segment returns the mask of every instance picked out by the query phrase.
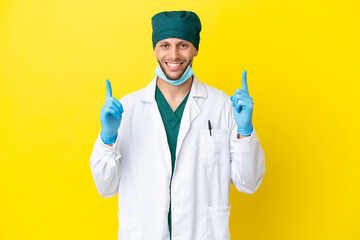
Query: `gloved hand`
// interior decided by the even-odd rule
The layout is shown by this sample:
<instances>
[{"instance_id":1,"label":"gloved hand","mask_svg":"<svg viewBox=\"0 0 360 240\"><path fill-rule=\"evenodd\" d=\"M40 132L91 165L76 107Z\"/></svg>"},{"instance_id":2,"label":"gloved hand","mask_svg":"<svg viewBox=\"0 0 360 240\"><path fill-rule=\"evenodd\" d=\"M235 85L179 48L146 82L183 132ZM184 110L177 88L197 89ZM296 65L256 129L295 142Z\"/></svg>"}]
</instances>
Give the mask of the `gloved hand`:
<instances>
[{"instance_id":1,"label":"gloved hand","mask_svg":"<svg viewBox=\"0 0 360 240\"><path fill-rule=\"evenodd\" d=\"M233 113L235 120L237 124L239 134L244 136L249 135L253 132L252 118L253 106L253 101L252 97L250 97L247 87L247 74L246 69L243 73L242 78L242 89L236 89L234 95L230 98L232 102L233 108Z\"/></svg>"},{"instance_id":2,"label":"gloved hand","mask_svg":"<svg viewBox=\"0 0 360 240\"><path fill-rule=\"evenodd\" d=\"M117 131L120 125L121 120L123 111L123 108L121 104L116 98L112 97L112 92L111 85L108 79L106 81L107 92L106 95L106 101L104 105L101 110L100 116L101 126L102 124L102 129L100 133L102 140L105 144L110 144L115 142L117 138Z\"/></svg>"}]
</instances>

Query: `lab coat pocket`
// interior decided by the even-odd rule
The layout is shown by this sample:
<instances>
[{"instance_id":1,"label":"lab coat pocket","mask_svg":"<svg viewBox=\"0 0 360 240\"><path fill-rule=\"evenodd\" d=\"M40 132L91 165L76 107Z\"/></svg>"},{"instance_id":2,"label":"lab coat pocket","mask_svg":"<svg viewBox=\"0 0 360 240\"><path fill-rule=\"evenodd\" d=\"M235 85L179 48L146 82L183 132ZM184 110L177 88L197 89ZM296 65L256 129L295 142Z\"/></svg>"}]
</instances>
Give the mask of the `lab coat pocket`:
<instances>
[{"instance_id":1,"label":"lab coat pocket","mask_svg":"<svg viewBox=\"0 0 360 240\"><path fill-rule=\"evenodd\" d=\"M228 165L230 164L229 145L229 129L211 129L211 136L209 130L201 130L200 135L200 158L203 163L210 166L215 166Z\"/></svg>"},{"instance_id":2,"label":"lab coat pocket","mask_svg":"<svg viewBox=\"0 0 360 240\"><path fill-rule=\"evenodd\" d=\"M135 217L130 217L120 216L119 214L119 224L118 239L121 240L141 240L142 238L141 223L139 218Z\"/></svg>"},{"instance_id":3,"label":"lab coat pocket","mask_svg":"<svg viewBox=\"0 0 360 240\"><path fill-rule=\"evenodd\" d=\"M206 236L206 240L230 240L229 225L230 205L226 206L228 207L208 207L207 210L207 221Z\"/></svg>"}]
</instances>

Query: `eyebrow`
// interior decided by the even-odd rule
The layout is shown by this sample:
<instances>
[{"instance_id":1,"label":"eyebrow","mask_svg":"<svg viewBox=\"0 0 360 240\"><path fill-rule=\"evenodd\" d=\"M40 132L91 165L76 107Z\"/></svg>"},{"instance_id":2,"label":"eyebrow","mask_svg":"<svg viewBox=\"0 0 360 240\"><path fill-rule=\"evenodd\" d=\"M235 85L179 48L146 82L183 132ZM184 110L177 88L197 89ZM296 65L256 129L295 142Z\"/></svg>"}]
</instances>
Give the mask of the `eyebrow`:
<instances>
[{"instance_id":1,"label":"eyebrow","mask_svg":"<svg viewBox=\"0 0 360 240\"><path fill-rule=\"evenodd\" d=\"M164 44L165 43L169 44L170 42L165 41L161 41L160 44ZM181 41L176 44L184 44L182 43L188 44L188 43L184 41Z\"/></svg>"}]
</instances>

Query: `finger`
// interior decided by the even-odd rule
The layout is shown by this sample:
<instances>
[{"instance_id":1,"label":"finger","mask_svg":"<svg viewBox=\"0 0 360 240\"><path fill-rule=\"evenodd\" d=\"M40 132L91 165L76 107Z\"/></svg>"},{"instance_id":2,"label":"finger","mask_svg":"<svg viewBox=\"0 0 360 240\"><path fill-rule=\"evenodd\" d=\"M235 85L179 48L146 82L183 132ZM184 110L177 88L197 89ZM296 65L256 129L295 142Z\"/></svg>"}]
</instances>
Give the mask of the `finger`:
<instances>
[{"instance_id":1,"label":"finger","mask_svg":"<svg viewBox=\"0 0 360 240\"><path fill-rule=\"evenodd\" d=\"M236 96L240 95L243 96L249 95L247 90L241 89L238 88L235 92L233 96L233 99L237 97Z\"/></svg>"},{"instance_id":2,"label":"finger","mask_svg":"<svg viewBox=\"0 0 360 240\"><path fill-rule=\"evenodd\" d=\"M243 109L252 108L253 104L252 99L246 98L242 99L241 99L236 103L235 108L238 110L236 111L240 111L241 107Z\"/></svg>"},{"instance_id":3,"label":"finger","mask_svg":"<svg viewBox=\"0 0 360 240\"><path fill-rule=\"evenodd\" d=\"M246 111L253 109L253 103L252 99L247 99L249 98L243 100L239 100L239 101L236 106L236 108L240 110L240 108L242 112L243 110Z\"/></svg>"},{"instance_id":4,"label":"finger","mask_svg":"<svg viewBox=\"0 0 360 240\"><path fill-rule=\"evenodd\" d=\"M107 78L106 81L106 87L107 89L106 98L108 98L112 97L112 91L110 82Z\"/></svg>"},{"instance_id":5,"label":"finger","mask_svg":"<svg viewBox=\"0 0 360 240\"><path fill-rule=\"evenodd\" d=\"M113 115L115 118L119 119L121 118L121 114L117 113L117 111L110 107L108 107L104 110L106 110L106 114L109 115Z\"/></svg>"},{"instance_id":6,"label":"finger","mask_svg":"<svg viewBox=\"0 0 360 240\"><path fill-rule=\"evenodd\" d=\"M108 106L114 109L114 111L115 109L117 113L121 115L122 111L122 107L119 107L115 102L111 102L109 106L108 104Z\"/></svg>"},{"instance_id":7,"label":"finger","mask_svg":"<svg viewBox=\"0 0 360 240\"><path fill-rule=\"evenodd\" d=\"M247 72L245 69L242 76L242 89L248 91L247 80Z\"/></svg>"},{"instance_id":8,"label":"finger","mask_svg":"<svg viewBox=\"0 0 360 240\"><path fill-rule=\"evenodd\" d=\"M245 106L244 101L245 100L240 100L236 103L235 108L235 110L238 112L240 112L242 107L244 107Z\"/></svg>"},{"instance_id":9,"label":"finger","mask_svg":"<svg viewBox=\"0 0 360 240\"><path fill-rule=\"evenodd\" d=\"M231 96L232 106L235 106L236 101L236 97L240 90L241 89L236 89L236 90L233 96Z\"/></svg>"},{"instance_id":10,"label":"finger","mask_svg":"<svg viewBox=\"0 0 360 240\"><path fill-rule=\"evenodd\" d=\"M120 108L122 114L124 111L122 104L119 102L120 104Z\"/></svg>"},{"instance_id":11,"label":"finger","mask_svg":"<svg viewBox=\"0 0 360 240\"><path fill-rule=\"evenodd\" d=\"M114 103L117 107L122 114L124 110L123 109L122 105L119 101L115 99L114 102Z\"/></svg>"},{"instance_id":12,"label":"finger","mask_svg":"<svg viewBox=\"0 0 360 240\"><path fill-rule=\"evenodd\" d=\"M123 109L121 103L114 97L110 97L112 98L108 98L107 101L109 101L109 102L114 104L118 107L121 112L123 112Z\"/></svg>"},{"instance_id":13,"label":"finger","mask_svg":"<svg viewBox=\"0 0 360 240\"><path fill-rule=\"evenodd\" d=\"M248 93L243 90L241 91L244 91L239 94L237 94L235 100L242 99L242 100L247 99L252 99L252 98Z\"/></svg>"},{"instance_id":14,"label":"finger","mask_svg":"<svg viewBox=\"0 0 360 240\"><path fill-rule=\"evenodd\" d=\"M110 106L109 107L116 111L117 114L121 117L122 116L120 108L119 108L114 104L113 104Z\"/></svg>"},{"instance_id":15,"label":"finger","mask_svg":"<svg viewBox=\"0 0 360 240\"><path fill-rule=\"evenodd\" d=\"M238 94L235 96L235 103L240 99L244 99L248 98L249 95L247 94L240 94L242 93Z\"/></svg>"},{"instance_id":16,"label":"finger","mask_svg":"<svg viewBox=\"0 0 360 240\"><path fill-rule=\"evenodd\" d=\"M235 106L235 102L236 96L234 93L234 95L230 97L231 103L232 101L232 106Z\"/></svg>"},{"instance_id":17,"label":"finger","mask_svg":"<svg viewBox=\"0 0 360 240\"><path fill-rule=\"evenodd\" d=\"M237 94L234 99L234 103L233 106L237 106L235 105L239 102L237 101L244 100L246 99L246 96L241 94Z\"/></svg>"},{"instance_id":18,"label":"finger","mask_svg":"<svg viewBox=\"0 0 360 240\"><path fill-rule=\"evenodd\" d=\"M235 105L234 107L237 112L240 112L241 110L241 101L238 101Z\"/></svg>"}]
</instances>

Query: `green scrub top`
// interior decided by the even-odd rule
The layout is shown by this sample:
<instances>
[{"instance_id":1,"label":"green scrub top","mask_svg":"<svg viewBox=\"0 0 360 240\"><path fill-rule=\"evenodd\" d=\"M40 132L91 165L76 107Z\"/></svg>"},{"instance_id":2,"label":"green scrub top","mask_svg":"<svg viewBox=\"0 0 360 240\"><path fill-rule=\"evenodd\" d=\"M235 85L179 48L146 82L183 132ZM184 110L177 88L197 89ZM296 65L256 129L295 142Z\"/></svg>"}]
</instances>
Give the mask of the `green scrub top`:
<instances>
[{"instance_id":1,"label":"green scrub top","mask_svg":"<svg viewBox=\"0 0 360 240\"><path fill-rule=\"evenodd\" d=\"M174 112L168 103L158 87L156 85L155 99L157 103L163 122L166 131L167 139L169 146L171 155L172 173L173 174L175 163L176 157L176 153L177 139L183 111L185 107L189 94L189 92L181 103ZM171 240L171 198L170 200L170 204L168 217L170 236ZM171 185L170 190L171 192Z\"/></svg>"}]
</instances>

